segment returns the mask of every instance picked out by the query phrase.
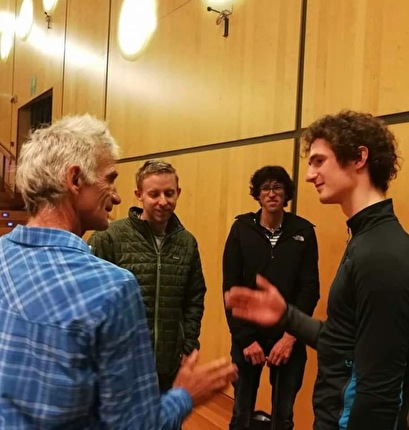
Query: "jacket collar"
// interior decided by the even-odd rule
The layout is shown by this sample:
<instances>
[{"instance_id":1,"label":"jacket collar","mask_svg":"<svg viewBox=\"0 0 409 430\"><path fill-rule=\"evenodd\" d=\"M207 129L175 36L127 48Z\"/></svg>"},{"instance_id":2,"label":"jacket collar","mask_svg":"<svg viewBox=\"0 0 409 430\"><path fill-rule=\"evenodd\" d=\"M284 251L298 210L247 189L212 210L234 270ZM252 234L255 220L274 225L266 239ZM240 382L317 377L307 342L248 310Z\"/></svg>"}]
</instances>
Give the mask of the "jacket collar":
<instances>
[{"instance_id":1,"label":"jacket collar","mask_svg":"<svg viewBox=\"0 0 409 430\"><path fill-rule=\"evenodd\" d=\"M282 238L296 234L303 230L314 226L312 223L305 219L299 217L289 212L284 211L283 218L281 226L282 232ZM261 209L255 213L251 212L247 213L236 216L236 219L250 226L260 232L259 223L261 213Z\"/></svg>"},{"instance_id":2,"label":"jacket collar","mask_svg":"<svg viewBox=\"0 0 409 430\"><path fill-rule=\"evenodd\" d=\"M351 231L353 236L355 235L371 229L381 223L391 221L398 221L396 215L394 214L393 207L392 199L387 199L369 206L365 208L346 221L348 227Z\"/></svg>"}]
</instances>

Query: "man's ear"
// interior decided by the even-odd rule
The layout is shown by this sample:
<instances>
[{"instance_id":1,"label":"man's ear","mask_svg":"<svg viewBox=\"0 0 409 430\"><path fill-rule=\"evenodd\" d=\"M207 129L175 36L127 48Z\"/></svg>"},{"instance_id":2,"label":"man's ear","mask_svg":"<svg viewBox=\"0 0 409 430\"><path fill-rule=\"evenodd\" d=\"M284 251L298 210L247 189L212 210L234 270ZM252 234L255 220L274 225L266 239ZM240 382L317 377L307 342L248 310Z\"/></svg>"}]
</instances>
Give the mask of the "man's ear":
<instances>
[{"instance_id":1,"label":"man's ear","mask_svg":"<svg viewBox=\"0 0 409 430\"><path fill-rule=\"evenodd\" d=\"M182 188L177 188L177 197L179 198L180 195L182 190L180 189Z\"/></svg>"},{"instance_id":2,"label":"man's ear","mask_svg":"<svg viewBox=\"0 0 409 430\"><path fill-rule=\"evenodd\" d=\"M134 194L139 202L140 200L141 202L141 193L142 195L141 191L136 188L135 190L134 188Z\"/></svg>"},{"instance_id":3,"label":"man's ear","mask_svg":"<svg viewBox=\"0 0 409 430\"><path fill-rule=\"evenodd\" d=\"M359 169L360 169L365 166L369 155L369 151L367 147L365 146L359 146L358 151L360 152L360 156L355 162L356 168Z\"/></svg>"},{"instance_id":4,"label":"man's ear","mask_svg":"<svg viewBox=\"0 0 409 430\"><path fill-rule=\"evenodd\" d=\"M66 175L66 182L68 190L69 190L74 193L78 193L78 191L81 186L83 181L81 175L81 170L79 166L77 165L71 165L68 169Z\"/></svg>"}]
</instances>

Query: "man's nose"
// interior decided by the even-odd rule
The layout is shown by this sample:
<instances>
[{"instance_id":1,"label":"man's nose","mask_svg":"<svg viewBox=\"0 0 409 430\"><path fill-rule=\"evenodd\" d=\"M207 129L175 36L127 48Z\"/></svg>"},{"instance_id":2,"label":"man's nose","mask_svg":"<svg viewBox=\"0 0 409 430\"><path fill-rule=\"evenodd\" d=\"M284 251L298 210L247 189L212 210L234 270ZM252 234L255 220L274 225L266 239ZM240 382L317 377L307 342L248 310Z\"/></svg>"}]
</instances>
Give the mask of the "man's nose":
<instances>
[{"instance_id":1,"label":"man's nose","mask_svg":"<svg viewBox=\"0 0 409 430\"><path fill-rule=\"evenodd\" d=\"M112 201L114 205L119 205L121 202L121 198L117 191L115 189L112 194Z\"/></svg>"},{"instance_id":2,"label":"man's nose","mask_svg":"<svg viewBox=\"0 0 409 430\"><path fill-rule=\"evenodd\" d=\"M306 173L305 180L308 182L313 182L315 179L317 175L316 171L310 165Z\"/></svg>"},{"instance_id":3,"label":"man's nose","mask_svg":"<svg viewBox=\"0 0 409 430\"><path fill-rule=\"evenodd\" d=\"M168 202L165 195L163 194L162 193L159 197L159 204L164 206L164 204L165 206Z\"/></svg>"}]
</instances>

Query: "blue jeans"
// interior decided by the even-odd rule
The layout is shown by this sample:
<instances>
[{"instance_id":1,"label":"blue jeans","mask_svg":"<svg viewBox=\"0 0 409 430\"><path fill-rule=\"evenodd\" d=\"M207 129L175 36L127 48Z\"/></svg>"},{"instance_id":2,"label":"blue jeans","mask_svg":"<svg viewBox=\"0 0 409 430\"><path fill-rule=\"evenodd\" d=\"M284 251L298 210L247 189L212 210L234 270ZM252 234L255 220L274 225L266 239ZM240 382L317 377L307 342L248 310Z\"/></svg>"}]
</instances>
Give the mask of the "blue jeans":
<instances>
[{"instance_id":1,"label":"blue jeans","mask_svg":"<svg viewBox=\"0 0 409 430\"><path fill-rule=\"evenodd\" d=\"M301 386L306 362L306 349L303 344L296 342L289 360L287 364L278 366L272 366L270 369L270 383L272 386L271 405L273 405L274 388L274 383L276 376L276 372L279 371L278 397L277 411L275 411L277 423L276 430L293 430L293 407L296 396ZM259 364L255 366L245 360L241 347L233 342L231 351L232 361L237 365L239 372L238 380L233 384L235 397L232 417L229 428L231 430L248 430L255 406L262 368ZM265 354L270 353L271 347L265 348Z\"/></svg>"}]
</instances>

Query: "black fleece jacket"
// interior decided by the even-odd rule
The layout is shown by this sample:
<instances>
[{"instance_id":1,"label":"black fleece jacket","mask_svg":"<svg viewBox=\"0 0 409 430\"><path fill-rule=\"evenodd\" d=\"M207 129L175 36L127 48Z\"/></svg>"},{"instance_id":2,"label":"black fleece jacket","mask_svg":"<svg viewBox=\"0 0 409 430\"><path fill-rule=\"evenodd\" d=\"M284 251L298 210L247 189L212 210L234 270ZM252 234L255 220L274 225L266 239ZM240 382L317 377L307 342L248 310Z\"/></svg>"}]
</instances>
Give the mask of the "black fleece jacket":
<instances>
[{"instance_id":1,"label":"black fleece jacket","mask_svg":"<svg viewBox=\"0 0 409 430\"><path fill-rule=\"evenodd\" d=\"M402 384L407 367L409 352L409 237L400 224L393 211L392 201L388 199L365 208L347 221L352 235L329 293L327 319L324 323L314 320L289 305L284 325L286 330L313 347L318 349L318 374L314 391L315 430L393 430L398 417Z\"/></svg>"},{"instance_id":2,"label":"black fleece jacket","mask_svg":"<svg viewBox=\"0 0 409 430\"><path fill-rule=\"evenodd\" d=\"M288 303L291 303L308 315L312 314L319 298L318 251L314 227L310 222L292 213L284 212L281 235L273 249L267 235L267 231L259 225L261 210L256 213L248 213L237 216L226 242L223 257L223 291L227 291L233 286L244 286L256 288L255 279L257 274L261 274L278 288ZM226 309L226 315L232 338L243 349L255 341L262 345L273 339L279 340L284 330L276 328L266 329L245 321L233 318L230 311Z\"/></svg>"}]
</instances>

